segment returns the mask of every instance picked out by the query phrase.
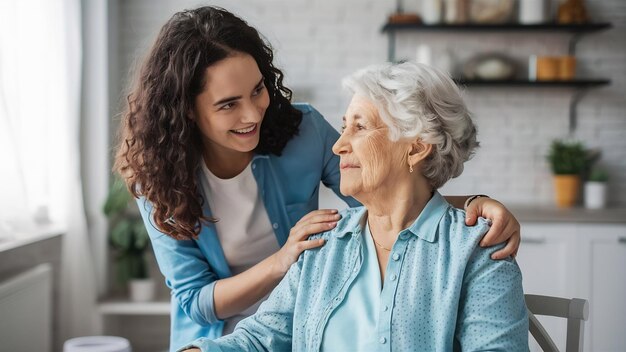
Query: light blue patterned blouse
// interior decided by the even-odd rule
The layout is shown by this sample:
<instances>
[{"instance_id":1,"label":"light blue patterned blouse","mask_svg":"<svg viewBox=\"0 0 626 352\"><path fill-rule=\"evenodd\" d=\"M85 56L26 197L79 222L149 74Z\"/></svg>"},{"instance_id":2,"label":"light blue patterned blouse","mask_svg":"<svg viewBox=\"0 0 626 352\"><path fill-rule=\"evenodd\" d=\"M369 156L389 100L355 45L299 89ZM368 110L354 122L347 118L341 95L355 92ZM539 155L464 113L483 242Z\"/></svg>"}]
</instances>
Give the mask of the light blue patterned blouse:
<instances>
[{"instance_id":1,"label":"light blue patterned blouse","mask_svg":"<svg viewBox=\"0 0 626 352\"><path fill-rule=\"evenodd\" d=\"M464 224L465 212L449 205L439 193L435 193L414 223L400 233L392 249L380 298L376 331L379 351L528 351L528 320L523 296L521 272L513 259L493 261L489 255L500 247L480 248L478 244L482 236L488 229L487 221L481 218L476 226L468 227ZM313 237L322 237L328 242L319 249L305 251L256 314L240 322L233 333L216 340L201 338L190 344L207 351L319 351L323 342L325 329L332 314L343 302L353 282L363 268L363 220L367 209L360 207L344 210L342 219L334 230Z\"/></svg>"},{"instance_id":2,"label":"light blue patterned blouse","mask_svg":"<svg viewBox=\"0 0 626 352\"><path fill-rule=\"evenodd\" d=\"M330 316L323 333L321 351L346 351L377 352L379 348L379 342L377 336L377 329L381 298L381 277L376 250L369 231L369 227L365 221L362 239L362 264L358 274L350 285L346 297Z\"/></svg>"}]
</instances>

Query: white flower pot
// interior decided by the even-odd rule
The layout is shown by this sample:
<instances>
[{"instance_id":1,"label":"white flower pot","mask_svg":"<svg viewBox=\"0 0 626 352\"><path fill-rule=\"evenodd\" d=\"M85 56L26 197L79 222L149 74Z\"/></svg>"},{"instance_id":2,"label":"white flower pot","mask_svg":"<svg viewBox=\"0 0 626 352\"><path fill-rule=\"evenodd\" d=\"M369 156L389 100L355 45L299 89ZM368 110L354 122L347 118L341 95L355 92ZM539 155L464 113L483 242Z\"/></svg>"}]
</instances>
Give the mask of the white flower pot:
<instances>
[{"instance_id":1,"label":"white flower pot","mask_svg":"<svg viewBox=\"0 0 626 352\"><path fill-rule=\"evenodd\" d=\"M153 300L155 296L155 284L154 280L150 279L131 279L129 282L129 288L130 300L136 302L144 302Z\"/></svg>"},{"instance_id":2,"label":"white flower pot","mask_svg":"<svg viewBox=\"0 0 626 352\"><path fill-rule=\"evenodd\" d=\"M589 209L600 209L605 208L607 201L607 186L606 182L597 182L591 181L585 183L584 190L584 199L585 207Z\"/></svg>"}]
</instances>

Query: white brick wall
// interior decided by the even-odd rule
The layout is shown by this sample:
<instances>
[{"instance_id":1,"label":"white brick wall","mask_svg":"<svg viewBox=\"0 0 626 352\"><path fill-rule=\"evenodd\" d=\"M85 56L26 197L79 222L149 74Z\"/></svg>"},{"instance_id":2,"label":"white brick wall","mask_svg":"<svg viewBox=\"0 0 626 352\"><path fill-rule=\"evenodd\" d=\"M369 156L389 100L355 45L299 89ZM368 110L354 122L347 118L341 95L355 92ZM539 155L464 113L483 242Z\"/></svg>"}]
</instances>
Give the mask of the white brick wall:
<instances>
[{"instance_id":1,"label":"white brick wall","mask_svg":"<svg viewBox=\"0 0 626 352\"><path fill-rule=\"evenodd\" d=\"M309 101L337 127L349 99L340 90L340 78L360 67L386 60L388 40L380 31L387 15L395 9L394 1L372 0L256 0L222 1L126 0L120 2L120 50L121 82L125 82L126 73L135 57L145 51L161 26L175 11L204 4L213 4L222 6L240 15L261 31L274 46L278 65L285 70L287 85L294 90L296 99ZM474 159L467 163L464 174L444 187L443 192L449 194L486 193L508 204L529 203L551 203L553 195L550 172L544 158L550 140L567 136L569 99L573 91L569 89L496 88L472 88L467 90L467 100L475 117L482 146ZM610 171L610 201L615 204L626 205L626 39L626 3L622 0L586 0L595 21L611 21L616 28L583 38L578 47L579 72L591 76L612 78L612 86L590 91L578 107L579 123L575 136L591 146L603 149L603 163ZM560 34L440 33L407 33L398 36L398 57L413 58L417 43L432 45L434 54L450 47L459 58L466 58L472 52L500 50L525 62L528 55L564 55L567 50L567 35ZM404 1L407 9L418 8L413 2Z\"/></svg>"}]
</instances>

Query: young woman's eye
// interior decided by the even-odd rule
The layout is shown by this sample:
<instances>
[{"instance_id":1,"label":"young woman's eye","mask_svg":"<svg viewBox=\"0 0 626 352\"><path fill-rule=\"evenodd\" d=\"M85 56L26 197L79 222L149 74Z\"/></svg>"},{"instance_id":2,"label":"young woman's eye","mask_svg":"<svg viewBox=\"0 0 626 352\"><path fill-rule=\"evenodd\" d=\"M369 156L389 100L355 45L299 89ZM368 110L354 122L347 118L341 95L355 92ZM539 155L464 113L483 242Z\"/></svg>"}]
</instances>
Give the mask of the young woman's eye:
<instances>
[{"instance_id":1,"label":"young woman's eye","mask_svg":"<svg viewBox=\"0 0 626 352\"><path fill-rule=\"evenodd\" d=\"M266 86L262 85L258 87L254 90L253 95L254 96L260 95L261 93L265 88L265 87Z\"/></svg>"},{"instance_id":2,"label":"young woman's eye","mask_svg":"<svg viewBox=\"0 0 626 352\"><path fill-rule=\"evenodd\" d=\"M234 102L230 102L232 103L228 103L223 105L218 109L221 110L228 110L232 109L235 105L235 103Z\"/></svg>"}]
</instances>

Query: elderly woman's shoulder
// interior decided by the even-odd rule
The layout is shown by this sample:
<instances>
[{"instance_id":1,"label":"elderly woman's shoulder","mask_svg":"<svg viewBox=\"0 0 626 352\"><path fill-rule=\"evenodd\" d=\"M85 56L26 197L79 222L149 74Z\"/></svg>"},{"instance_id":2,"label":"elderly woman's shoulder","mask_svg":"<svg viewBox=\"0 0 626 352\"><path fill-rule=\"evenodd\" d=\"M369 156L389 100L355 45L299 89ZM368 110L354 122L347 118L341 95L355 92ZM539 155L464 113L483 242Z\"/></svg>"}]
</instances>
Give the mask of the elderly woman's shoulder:
<instances>
[{"instance_id":1,"label":"elderly woman's shoulder","mask_svg":"<svg viewBox=\"0 0 626 352\"><path fill-rule=\"evenodd\" d=\"M336 227L328 231L310 236L309 239L323 239L327 241L335 237L343 237L343 235L350 234L359 229L360 227L360 222L364 215L366 210L362 205L358 207L347 208L340 211L339 214L341 217L337 223Z\"/></svg>"},{"instance_id":2,"label":"elderly woman's shoulder","mask_svg":"<svg viewBox=\"0 0 626 352\"><path fill-rule=\"evenodd\" d=\"M472 226L468 226L465 222L466 217L466 213L464 210L449 206L447 210L439 223L440 231L451 236L458 236L475 241L480 239L489 229L491 225L491 221L485 218L479 217L476 224Z\"/></svg>"}]
</instances>

